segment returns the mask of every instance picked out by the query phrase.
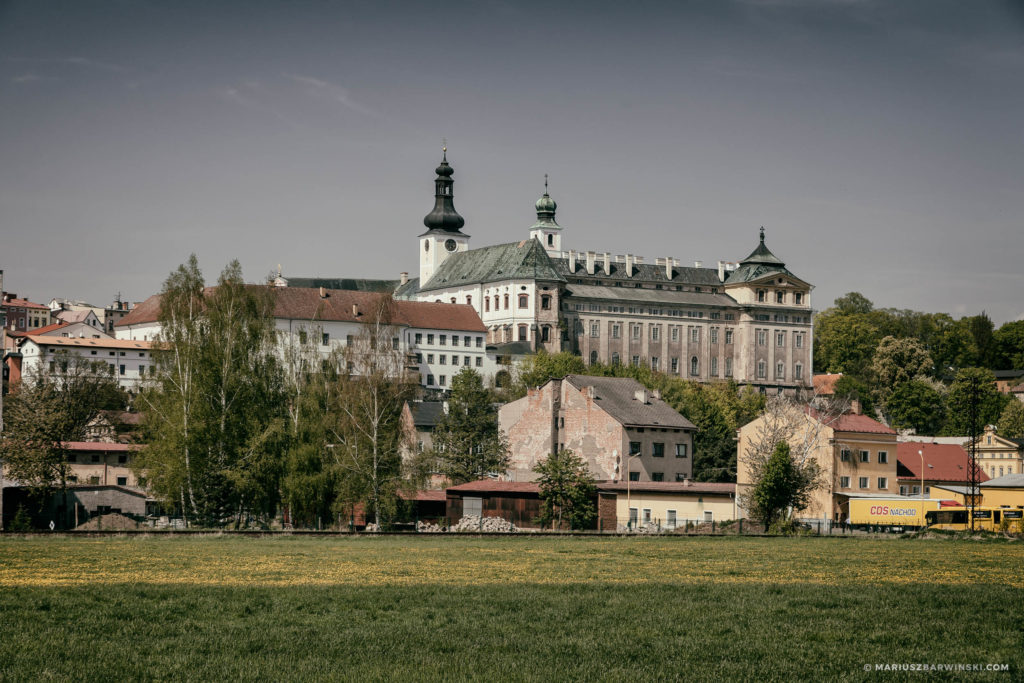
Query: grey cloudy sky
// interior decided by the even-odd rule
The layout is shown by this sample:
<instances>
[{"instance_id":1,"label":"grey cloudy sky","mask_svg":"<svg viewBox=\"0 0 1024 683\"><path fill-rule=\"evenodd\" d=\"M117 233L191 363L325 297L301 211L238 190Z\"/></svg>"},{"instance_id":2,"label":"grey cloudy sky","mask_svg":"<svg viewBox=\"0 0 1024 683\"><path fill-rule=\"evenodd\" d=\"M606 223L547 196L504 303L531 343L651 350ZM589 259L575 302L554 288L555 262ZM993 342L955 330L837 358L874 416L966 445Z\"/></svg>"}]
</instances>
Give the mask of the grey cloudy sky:
<instances>
[{"instance_id":1,"label":"grey cloudy sky","mask_svg":"<svg viewBox=\"0 0 1024 683\"><path fill-rule=\"evenodd\" d=\"M684 2L518 2L497 0L422 2L245 2L0 1L0 261L7 289L43 302L56 295L107 303L118 292L135 301L157 292L168 272L194 251L211 281L230 258L238 258L253 281L281 263L287 276L393 277L416 268L421 218L432 208L433 172L445 136L455 171L455 202L476 247L526 237L547 172L568 248L678 257L685 262L741 259L756 246L758 226L765 225L769 245L795 273L814 283L816 308L853 289L880 305L969 315L985 309L997 322L1024 317L1024 191L1024 10L1019 2L925 0L901 2L768 0Z\"/></svg>"}]
</instances>

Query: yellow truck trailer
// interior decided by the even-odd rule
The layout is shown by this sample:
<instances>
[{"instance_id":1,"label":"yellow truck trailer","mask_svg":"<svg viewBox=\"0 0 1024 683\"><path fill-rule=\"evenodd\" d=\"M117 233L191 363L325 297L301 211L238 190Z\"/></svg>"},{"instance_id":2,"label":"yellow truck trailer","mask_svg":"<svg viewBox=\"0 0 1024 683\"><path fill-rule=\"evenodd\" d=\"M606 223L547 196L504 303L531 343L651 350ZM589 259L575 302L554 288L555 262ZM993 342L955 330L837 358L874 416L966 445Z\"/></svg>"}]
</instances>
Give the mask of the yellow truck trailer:
<instances>
[{"instance_id":1,"label":"yellow truck trailer","mask_svg":"<svg viewBox=\"0 0 1024 683\"><path fill-rule=\"evenodd\" d=\"M854 526L893 527L924 527L926 523L926 516L929 511L938 510L942 501L935 499L926 499L899 497L879 497L877 498L850 498L848 516L850 524Z\"/></svg>"}]
</instances>

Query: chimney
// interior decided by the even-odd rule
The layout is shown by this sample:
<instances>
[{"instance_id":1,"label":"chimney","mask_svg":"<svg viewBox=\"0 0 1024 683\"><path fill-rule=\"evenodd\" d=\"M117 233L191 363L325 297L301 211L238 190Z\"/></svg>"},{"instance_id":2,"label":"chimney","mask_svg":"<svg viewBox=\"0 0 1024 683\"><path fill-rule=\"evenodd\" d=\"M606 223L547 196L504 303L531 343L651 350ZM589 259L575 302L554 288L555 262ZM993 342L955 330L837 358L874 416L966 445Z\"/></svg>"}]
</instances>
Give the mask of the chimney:
<instances>
[{"instance_id":1,"label":"chimney","mask_svg":"<svg viewBox=\"0 0 1024 683\"><path fill-rule=\"evenodd\" d=\"M409 279L408 274L408 272L401 272L400 275L400 284L403 285L407 284Z\"/></svg>"},{"instance_id":2,"label":"chimney","mask_svg":"<svg viewBox=\"0 0 1024 683\"><path fill-rule=\"evenodd\" d=\"M651 390L651 398L656 399L660 400L661 398L660 390L654 389L656 390Z\"/></svg>"},{"instance_id":3,"label":"chimney","mask_svg":"<svg viewBox=\"0 0 1024 683\"><path fill-rule=\"evenodd\" d=\"M594 275L595 257L596 255L594 251L586 251L586 270L588 275Z\"/></svg>"},{"instance_id":4,"label":"chimney","mask_svg":"<svg viewBox=\"0 0 1024 683\"><path fill-rule=\"evenodd\" d=\"M358 304L354 303L352 305L352 312L353 316L358 317L361 315Z\"/></svg>"},{"instance_id":5,"label":"chimney","mask_svg":"<svg viewBox=\"0 0 1024 683\"><path fill-rule=\"evenodd\" d=\"M319 289L319 297L322 299L327 298L327 292L325 288L321 286Z\"/></svg>"},{"instance_id":6,"label":"chimney","mask_svg":"<svg viewBox=\"0 0 1024 683\"><path fill-rule=\"evenodd\" d=\"M860 401L856 399L851 399L850 410L853 414L858 415L862 414L862 407Z\"/></svg>"},{"instance_id":7,"label":"chimney","mask_svg":"<svg viewBox=\"0 0 1024 683\"><path fill-rule=\"evenodd\" d=\"M633 273L634 260L634 256L631 254L625 254L625 261L626 277L632 277Z\"/></svg>"},{"instance_id":8,"label":"chimney","mask_svg":"<svg viewBox=\"0 0 1024 683\"><path fill-rule=\"evenodd\" d=\"M587 394L588 398L592 399L596 399L596 387L592 385L587 387Z\"/></svg>"},{"instance_id":9,"label":"chimney","mask_svg":"<svg viewBox=\"0 0 1024 683\"><path fill-rule=\"evenodd\" d=\"M702 261L698 260L694 262L694 267L699 269L703 267L703 265Z\"/></svg>"},{"instance_id":10,"label":"chimney","mask_svg":"<svg viewBox=\"0 0 1024 683\"><path fill-rule=\"evenodd\" d=\"M667 257L665 260L665 275L668 280L672 280L673 274L674 257Z\"/></svg>"},{"instance_id":11,"label":"chimney","mask_svg":"<svg viewBox=\"0 0 1024 683\"><path fill-rule=\"evenodd\" d=\"M569 251L569 273L576 273L576 252L571 249Z\"/></svg>"},{"instance_id":12,"label":"chimney","mask_svg":"<svg viewBox=\"0 0 1024 683\"><path fill-rule=\"evenodd\" d=\"M634 399L644 404L648 404L648 394L647 389L643 388L641 389L637 389L634 393Z\"/></svg>"},{"instance_id":13,"label":"chimney","mask_svg":"<svg viewBox=\"0 0 1024 683\"><path fill-rule=\"evenodd\" d=\"M605 276L610 275L611 271L611 254L608 252L604 252L602 255L603 267Z\"/></svg>"},{"instance_id":14,"label":"chimney","mask_svg":"<svg viewBox=\"0 0 1024 683\"><path fill-rule=\"evenodd\" d=\"M718 277L720 281L725 282L725 262L719 259L718 264Z\"/></svg>"}]
</instances>

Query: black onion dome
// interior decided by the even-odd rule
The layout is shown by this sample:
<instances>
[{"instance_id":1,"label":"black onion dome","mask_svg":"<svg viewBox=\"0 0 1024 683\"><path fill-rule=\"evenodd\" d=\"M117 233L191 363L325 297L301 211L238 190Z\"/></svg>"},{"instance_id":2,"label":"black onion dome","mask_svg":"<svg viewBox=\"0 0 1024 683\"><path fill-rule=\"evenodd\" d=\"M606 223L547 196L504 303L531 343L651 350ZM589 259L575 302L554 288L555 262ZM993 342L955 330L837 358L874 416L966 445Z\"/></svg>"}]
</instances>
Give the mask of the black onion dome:
<instances>
[{"instance_id":1,"label":"black onion dome","mask_svg":"<svg viewBox=\"0 0 1024 683\"><path fill-rule=\"evenodd\" d=\"M465 222L455 209L453 202L453 181L451 177L455 170L447 163L445 149L442 161L435 171L437 175L435 182L435 204L431 212L424 217L423 222L426 227L431 230L440 230L452 232L457 232L464 226Z\"/></svg>"}]
</instances>

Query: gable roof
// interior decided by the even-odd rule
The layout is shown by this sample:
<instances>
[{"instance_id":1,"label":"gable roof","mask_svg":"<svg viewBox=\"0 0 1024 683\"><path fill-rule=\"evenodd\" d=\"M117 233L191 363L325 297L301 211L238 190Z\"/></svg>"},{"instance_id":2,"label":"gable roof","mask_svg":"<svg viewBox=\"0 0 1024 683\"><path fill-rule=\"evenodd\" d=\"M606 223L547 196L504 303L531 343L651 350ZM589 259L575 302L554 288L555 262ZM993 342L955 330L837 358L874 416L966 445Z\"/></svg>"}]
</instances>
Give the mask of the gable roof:
<instances>
[{"instance_id":1,"label":"gable roof","mask_svg":"<svg viewBox=\"0 0 1024 683\"><path fill-rule=\"evenodd\" d=\"M14 307L19 307L37 309L44 309L49 310L48 306L40 304L24 299L17 298L13 295L8 300L6 292L2 303L3 306Z\"/></svg>"},{"instance_id":2,"label":"gable roof","mask_svg":"<svg viewBox=\"0 0 1024 683\"><path fill-rule=\"evenodd\" d=\"M557 270L541 244L535 238L522 241L485 247L450 254L428 281L420 285L420 292L443 289L464 284L493 282L515 279L531 279L563 282L564 278Z\"/></svg>"},{"instance_id":3,"label":"gable roof","mask_svg":"<svg viewBox=\"0 0 1024 683\"><path fill-rule=\"evenodd\" d=\"M31 330L31 333L35 335L45 335L59 330L63 328L68 327L73 324L70 322L62 321Z\"/></svg>"},{"instance_id":4,"label":"gable roof","mask_svg":"<svg viewBox=\"0 0 1024 683\"><path fill-rule=\"evenodd\" d=\"M87 309L83 310L64 310L57 312L56 317L60 320L69 323L86 322L91 314L98 322L98 316L96 316L94 311Z\"/></svg>"},{"instance_id":5,"label":"gable roof","mask_svg":"<svg viewBox=\"0 0 1024 683\"><path fill-rule=\"evenodd\" d=\"M896 435L894 430L863 414L845 413L826 423L836 431L859 433L866 433ZM805 406L804 411L815 420L822 421L822 413L813 407Z\"/></svg>"},{"instance_id":6,"label":"gable roof","mask_svg":"<svg viewBox=\"0 0 1024 683\"><path fill-rule=\"evenodd\" d=\"M595 401L611 416L625 426L670 428L690 430L696 430L695 425L668 405L661 399L656 397L639 382L631 378L589 376L585 375L568 375L563 379L578 389L593 387L595 392ZM642 402L634 397L638 391L646 391L647 402Z\"/></svg>"},{"instance_id":7,"label":"gable roof","mask_svg":"<svg viewBox=\"0 0 1024 683\"><path fill-rule=\"evenodd\" d=\"M821 396L829 396L834 395L834 390L836 382L843 376L841 372L832 374L823 373L821 374L815 374L812 379L814 394Z\"/></svg>"},{"instance_id":8,"label":"gable roof","mask_svg":"<svg viewBox=\"0 0 1024 683\"><path fill-rule=\"evenodd\" d=\"M83 347L134 350L148 350L154 347L154 342L116 339L108 337L104 338L59 337L42 335L28 334L23 337L21 343L30 342L40 346Z\"/></svg>"},{"instance_id":9,"label":"gable roof","mask_svg":"<svg viewBox=\"0 0 1024 683\"><path fill-rule=\"evenodd\" d=\"M414 401L408 403L415 427L427 427L431 428L436 427L444 413L444 404L440 401Z\"/></svg>"},{"instance_id":10,"label":"gable roof","mask_svg":"<svg viewBox=\"0 0 1024 683\"><path fill-rule=\"evenodd\" d=\"M897 450L897 478L921 480L922 476L920 450L924 457L924 479L934 481L965 482L970 480L968 453L960 445L911 442L898 443ZM979 480L984 481L989 478L979 469Z\"/></svg>"},{"instance_id":11,"label":"gable roof","mask_svg":"<svg viewBox=\"0 0 1024 683\"><path fill-rule=\"evenodd\" d=\"M377 292L325 289L322 297L320 288L271 287L275 300L274 317L282 319L363 323L385 295ZM433 303L395 300L394 305L394 317L392 324L421 328L481 332L487 331L473 307L465 304ZM159 322L160 295L153 295L123 318L115 323L115 328ZM205 295L209 296L215 288L206 288Z\"/></svg>"},{"instance_id":12,"label":"gable roof","mask_svg":"<svg viewBox=\"0 0 1024 683\"><path fill-rule=\"evenodd\" d=\"M315 288L324 287L328 289L383 293L391 293L400 285L400 280L392 280L357 278L325 278L315 277L309 278L296 277L287 279L288 287L303 288Z\"/></svg>"}]
</instances>

